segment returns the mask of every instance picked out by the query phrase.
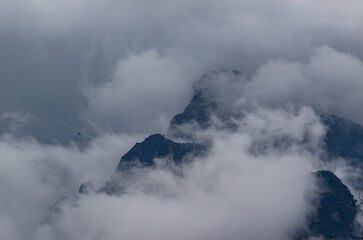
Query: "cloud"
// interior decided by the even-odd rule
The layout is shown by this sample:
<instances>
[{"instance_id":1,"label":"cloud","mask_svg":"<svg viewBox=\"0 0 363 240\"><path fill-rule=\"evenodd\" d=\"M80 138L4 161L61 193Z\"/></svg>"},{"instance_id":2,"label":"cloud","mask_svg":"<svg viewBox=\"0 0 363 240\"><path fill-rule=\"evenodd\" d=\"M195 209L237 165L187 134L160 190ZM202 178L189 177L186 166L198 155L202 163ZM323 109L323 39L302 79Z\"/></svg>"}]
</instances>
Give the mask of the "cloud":
<instances>
[{"instance_id":1,"label":"cloud","mask_svg":"<svg viewBox=\"0 0 363 240\"><path fill-rule=\"evenodd\" d=\"M8 239L24 239L28 238L39 224L46 219L49 213L49 207L61 197L67 195L71 196L76 194L81 183L89 180L99 187L107 180L114 170L121 155L129 149L135 141L139 141L141 136L126 136L104 135L93 142L86 150L82 151L75 147L47 146L30 139L24 139L20 140L4 134L0 139L0 152L1 156L0 165L0 188L3 194L0 199L0 219L2 231L0 231L0 238Z\"/></svg>"},{"instance_id":2,"label":"cloud","mask_svg":"<svg viewBox=\"0 0 363 240\"><path fill-rule=\"evenodd\" d=\"M85 118L89 121L93 121L96 125L108 127L113 130L124 132L140 132L151 131L165 132L170 120L177 112L182 110L186 104L185 99L191 96L190 85L195 76L188 70L188 66L184 66L173 59L166 57L161 57L154 49L137 55L134 54L121 61L116 65L112 80L104 85L98 87L94 87L86 90L86 95L89 100L89 105L85 113Z\"/></svg>"},{"instance_id":3,"label":"cloud","mask_svg":"<svg viewBox=\"0 0 363 240\"><path fill-rule=\"evenodd\" d=\"M245 93L249 99L255 100L262 104L273 106L278 106L288 102L296 104L308 105L320 110L339 115L359 123L363 125L363 116L361 111L356 111L363 100L361 92L363 91L363 63L358 57L348 53L338 51L327 46L323 46L315 49L314 54L305 62L295 62L283 60L274 60L260 67L246 86Z\"/></svg>"},{"instance_id":4,"label":"cloud","mask_svg":"<svg viewBox=\"0 0 363 240\"><path fill-rule=\"evenodd\" d=\"M163 128L156 121L178 111L181 105L179 99L186 103L190 95L192 82L205 72L212 69L240 69L248 79L260 66L280 58L290 62L306 62L313 55L316 48L326 45L343 53L350 53L358 59L363 58L362 39L362 2L358 0L350 0L348 5L343 0L296 1L274 0L243 1L229 0L223 2L202 0L194 1L171 1L157 0L152 2L144 0L136 2L107 0L103 1L62 1L61 3L37 0L31 2L20 0L11 1L1 0L0 48L4 54L0 57L2 87L0 89L0 101L8 103L0 106L0 112L24 111L34 115L39 121L29 133L46 142L54 142L54 138L66 142L79 131L85 131L92 135L92 129L83 113L90 113L103 104L106 97L94 99L90 99L87 90L94 87L110 87L109 82L120 81L115 75L116 69L128 61L144 58L143 64L155 64L150 61L152 51L159 57L154 56L155 60L167 67L171 68L167 74L164 68L160 76L167 77L174 80L162 82L165 88L175 93L175 84L180 87L175 100L169 99L164 113L158 110L159 116L153 116L152 124L146 125L133 118L134 123L127 127L123 121L116 125L113 115L115 110L108 107L102 119L89 119L103 129L111 125L115 127L114 131L133 130L157 131ZM150 98L144 97L134 103L148 105ZM133 81L135 86L144 84L145 77ZM160 91L150 91L155 99L160 99ZM115 95L107 99L122 102ZM150 117L150 111L145 111L144 119Z\"/></svg>"},{"instance_id":5,"label":"cloud","mask_svg":"<svg viewBox=\"0 0 363 240\"><path fill-rule=\"evenodd\" d=\"M183 166L178 170L182 173L174 175L174 170L165 163L166 159L159 159L155 168L136 168L120 182L126 189L125 193L119 197L102 194L83 195L75 205L64 205L62 214L54 222L41 226L35 233L35 239L118 239L122 238L133 239L221 239L239 239L243 238L254 239L289 239L295 230L304 227L306 215L315 209L310 200L317 198L317 190L312 173L314 169L312 162L316 158L300 145L292 144L287 151L279 152L270 147L270 153L263 155L251 155L249 149L261 139L275 138L277 133L299 142L305 132L313 131L310 140L323 137L323 132L314 130L323 127L312 111L304 108L297 112L292 112L283 110L277 111L262 109L248 116L235 133L206 131L214 142L211 151L206 158L197 159L192 163ZM296 132L281 131L282 126L291 126ZM254 120L259 120L259 124Z\"/></svg>"}]
</instances>

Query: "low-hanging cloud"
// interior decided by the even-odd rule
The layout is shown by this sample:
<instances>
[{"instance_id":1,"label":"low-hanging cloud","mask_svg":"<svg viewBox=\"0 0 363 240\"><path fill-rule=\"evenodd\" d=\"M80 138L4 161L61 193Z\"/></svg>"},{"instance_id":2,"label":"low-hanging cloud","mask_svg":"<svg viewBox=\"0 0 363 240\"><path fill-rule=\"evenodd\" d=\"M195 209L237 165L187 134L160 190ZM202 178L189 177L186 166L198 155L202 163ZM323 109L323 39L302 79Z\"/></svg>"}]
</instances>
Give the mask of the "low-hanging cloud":
<instances>
[{"instance_id":1,"label":"low-hanging cloud","mask_svg":"<svg viewBox=\"0 0 363 240\"><path fill-rule=\"evenodd\" d=\"M104 194L83 195L75 205L64 205L62 214L53 222L41 226L35 233L36 239L118 239L122 238L133 239L221 239L290 239L296 231L304 227L305 219L315 208L310 202L317 197L316 183L311 173L314 169L313 161L315 157L299 145L292 144L286 152L280 153L270 148L269 154L256 156L250 154L249 149L261 139L273 138L277 136L286 136L299 143L306 134L313 143L324 136L323 128L317 116L309 108L302 108L299 112L261 110L248 115L235 133L207 131L214 140L213 148L206 158L197 159L192 163L183 166L175 176L174 167L164 163L165 159L158 159L155 168L146 168L134 169L121 184L126 188L125 193L118 197ZM255 120L260 120L257 125ZM288 131L292 127L294 131Z\"/></svg>"},{"instance_id":2,"label":"low-hanging cloud","mask_svg":"<svg viewBox=\"0 0 363 240\"><path fill-rule=\"evenodd\" d=\"M22 139L14 138L10 135L2 135L0 138L0 151L1 155L0 166L0 188L3 194L0 199L0 219L1 225L0 238L17 240L28 239L41 222L47 218L49 209L58 199L64 196L71 196L77 193L80 184L86 181L91 181L99 188L108 178L112 174L120 156L136 142L143 138L140 136L127 136L105 135L96 140L85 150L81 150L77 147L50 146L44 145L32 139Z\"/></svg>"}]
</instances>

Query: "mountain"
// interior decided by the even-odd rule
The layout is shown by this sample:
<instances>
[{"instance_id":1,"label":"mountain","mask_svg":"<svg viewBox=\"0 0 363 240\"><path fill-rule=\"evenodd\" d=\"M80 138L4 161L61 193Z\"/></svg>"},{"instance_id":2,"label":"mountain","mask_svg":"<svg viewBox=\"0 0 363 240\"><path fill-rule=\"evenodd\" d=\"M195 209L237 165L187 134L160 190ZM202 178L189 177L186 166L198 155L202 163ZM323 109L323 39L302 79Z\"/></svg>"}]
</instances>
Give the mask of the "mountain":
<instances>
[{"instance_id":1,"label":"mountain","mask_svg":"<svg viewBox=\"0 0 363 240\"><path fill-rule=\"evenodd\" d=\"M173 117L171 121L168 134L173 138L183 138L187 143L175 142L160 134L153 134L140 143L136 143L121 159L113 175L99 192L104 192L111 195L123 193L123 181L130 181L129 175L134 166L148 168L154 166L154 159L166 158L178 165L193 160L197 156L207 153L210 146L206 143L194 143L193 129L206 129L211 126L214 117L219 119L223 127L233 131L236 127L233 120L243 118L244 112L234 110L235 94L222 90L225 84L235 84L231 91L239 91L240 81L245 81L239 71L214 71L204 75L200 81L194 85L195 94L183 112ZM350 191L334 173L327 171L319 171L314 174L318 181L321 191L317 209L308 219L307 229L298 233L294 239L303 239L322 236L326 239L358 239L355 229L354 220L359 211L357 204ZM330 114L317 112L327 131L324 141L325 155L325 161L331 161L337 158L344 158L347 164L361 171L363 167L363 127L346 119ZM91 183L86 183L80 187L80 193L86 193L95 189ZM229 80L223 80L222 84L218 82L219 74L227 74ZM356 179L357 188L361 187L363 176ZM221 100L225 96L227 101ZM186 128L193 131L185 131ZM217 88L217 92L212 91Z\"/></svg>"},{"instance_id":2,"label":"mountain","mask_svg":"<svg viewBox=\"0 0 363 240\"><path fill-rule=\"evenodd\" d=\"M349 183L355 188L360 191L363 191L363 127L355 123L343 118L334 115L322 114L321 119L327 130L325 139L324 140L326 153L327 153L326 161L330 161L333 159L340 158L344 158L344 163L354 169L358 172L357 177L353 177L349 179Z\"/></svg>"},{"instance_id":3,"label":"mountain","mask_svg":"<svg viewBox=\"0 0 363 240\"><path fill-rule=\"evenodd\" d=\"M190 102L182 113L175 115L172 119L169 128L169 134L175 137L190 138L192 137L190 133L186 132L183 128L184 125L193 125L193 124L202 129L206 129L212 125L212 116L216 116L220 120L228 127L232 129L236 127L235 123L233 122L233 118L241 118L241 112L235 111L235 107L232 103L236 101L237 94L233 91L239 91L241 87L241 82L245 82L240 72L236 70L229 71L225 70L214 71L204 74L199 81L194 84L194 95ZM225 92L226 86L231 85L232 87ZM227 75L224 79L221 75Z\"/></svg>"},{"instance_id":4,"label":"mountain","mask_svg":"<svg viewBox=\"0 0 363 240\"><path fill-rule=\"evenodd\" d=\"M136 163L136 162L144 166L152 166L154 158L163 158L168 157L176 163L180 163L188 158L192 158L205 152L207 147L202 144L194 143L177 143L168 139L164 136L160 134L155 134L146 138L143 142L135 144L121 159L117 167L117 171L121 171L127 167Z\"/></svg>"},{"instance_id":5,"label":"mountain","mask_svg":"<svg viewBox=\"0 0 363 240\"><path fill-rule=\"evenodd\" d=\"M234 129L233 118L239 118L243 117L243 113L238 113L232 110L233 101L221 102L218 98L222 93L225 94L225 92L211 94L212 90L203 88L203 86L214 85L215 77L220 73L233 75L234 81L245 81L239 78L241 72L235 71L224 71L218 72L214 71L210 73L203 75L202 79L194 87L194 96L182 113L178 114L172 118L169 129L170 135L180 137L188 137L188 135L183 135L183 126L193 124L202 129L208 128L212 122L212 116L216 117L224 123L227 128ZM340 157L350 159L349 163L355 166L363 167L363 127L347 119L335 115L316 111L327 130L326 138L324 140L326 150L330 158L335 158ZM224 112L220 112L222 108L228 108Z\"/></svg>"},{"instance_id":6,"label":"mountain","mask_svg":"<svg viewBox=\"0 0 363 240\"><path fill-rule=\"evenodd\" d=\"M184 126L191 125L196 128L205 129L211 126L214 117L224 123L226 127L233 130L236 126L233 122L233 119L239 119L243 117L243 112L234 109L234 101L236 101L236 97L231 97L234 93L230 86L228 91L224 91L220 89L216 90L217 87L221 88L221 84L216 86L216 81L219 81L218 76L221 74L228 74L232 81L232 86L234 82L242 82L246 81L240 77L241 73L235 70L231 71L222 70L224 71L213 71L203 75L201 79L194 86L194 95L190 102L186 107L183 112L173 117L170 123L169 130L169 134L174 137L183 137L187 139L191 137L189 133L185 134L185 130ZM339 158L345 158L351 166L363 168L363 127L349 120L332 114L316 111L327 130L326 136L324 140L324 146L328 155L328 159ZM228 101L220 101L221 97L229 99Z\"/></svg>"},{"instance_id":7,"label":"mountain","mask_svg":"<svg viewBox=\"0 0 363 240\"><path fill-rule=\"evenodd\" d=\"M112 195L119 194L124 191L123 183L129 181L130 173L134 167L153 167L155 159L161 159L166 158L178 165L192 160L196 157L205 154L208 149L208 144L194 143L179 143L171 140L160 134L153 134L140 143L136 143L125 155L123 155L117 167L115 172L100 191ZM86 185L86 183L81 186L79 193L87 192L89 191L87 186L91 184Z\"/></svg>"},{"instance_id":8,"label":"mountain","mask_svg":"<svg viewBox=\"0 0 363 240\"><path fill-rule=\"evenodd\" d=\"M327 130L326 138L325 139L326 149L330 156L331 157L342 157L350 160L350 164L357 166L362 166L363 152L363 127L355 123L343 118L333 115L321 114L321 119Z\"/></svg>"},{"instance_id":9,"label":"mountain","mask_svg":"<svg viewBox=\"0 0 363 240\"><path fill-rule=\"evenodd\" d=\"M312 237L324 237L324 239L359 239L358 234L356 230L355 219L360 212L356 201L350 191L342 182L339 178L329 171L319 171L313 174L317 179L321 189L320 198L316 212L308 218L308 229L301 233L294 239L306 239Z\"/></svg>"}]
</instances>

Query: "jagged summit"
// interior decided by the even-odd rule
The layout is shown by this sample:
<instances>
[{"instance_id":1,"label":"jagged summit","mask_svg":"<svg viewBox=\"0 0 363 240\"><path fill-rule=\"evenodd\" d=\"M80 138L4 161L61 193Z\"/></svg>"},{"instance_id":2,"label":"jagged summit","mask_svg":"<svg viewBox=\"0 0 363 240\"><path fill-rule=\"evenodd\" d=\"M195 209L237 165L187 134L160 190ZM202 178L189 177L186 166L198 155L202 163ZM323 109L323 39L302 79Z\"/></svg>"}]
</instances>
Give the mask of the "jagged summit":
<instances>
[{"instance_id":1,"label":"jagged summit","mask_svg":"<svg viewBox=\"0 0 363 240\"><path fill-rule=\"evenodd\" d=\"M187 137L183 129L182 129L184 125L188 125L196 124L196 127L203 129L210 127L213 115L215 117L229 128L236 127L232 119L241 117L241 112L237 111L235 104L240 96L240 92L243 90L245 80L241 73L237 70L222 70L220 71L212 71L205 74L201 77L201 79L194 84L194 96L183 112L173 117L170 123L169 130L170 134L177 137Z\"/></svg>"},{"instance_id":2,"label":"jagged summit","mask_svg":"<svg viewBox=\"0 0 363 240\"><path fill-rule=\"evenodd\" d=\"M204 74L201 78L194 86L194 95L189 103L183 112L174 116L170 123L169 135L180 137L190 137L185 132L184 125L193 124L202 129L210 127L214 116L223 122L225 127L233 129L236 125L234 124L233 119L240 118L244 115L244 109L234 103L241 97L241 95L245 81L240 72L235 70L230 71L224 70L219 71L214 71ZM325 140L325 146L330 158L337 157L342 157L356 160L350 162L354 165L358 165L362 164L363 154L363 127L349 120L332 114L316 111L327 130L327 134Z\"/></svg>"},{"instance_id":3,"label":"jagged summit","mask_svg":"<svg viewBox=\"0 0 363 240\"><path fill-rule=\"evenodd\" d=\"M196 155L200 154L205 151L205 147L201 144L193 143L177 143L168 139L164 135L158 134L153 134L140 143L136 143L121 159L117 167L117 170L123 170L124 166L137 161L144 166L149 166L153 164L154 158L159 158L170 157L173 161L177 162L181 162L186 155Z\"/></svg>"},{"instance_id":4,"label":"jagged summit","mask_svg":"<svg viewBox=\"0 0 363 240\"><path fill-rule=\"evenodd\" d=\"M196 91L191 101L187 106L183 112L173 117L170 123L170 128L173 129L181 125L190 123L194 121L202 128L204 129L208 127L210 119L210 115L216 107L216 104L207 100L203 94L202 91Z\"/></svg>"},{"instance_id":5,"label":"jagged summit","mask_svg":"<svg viewBox=\"0 0 363 240\"><path fill-rule=\"evenodd\" d=\"M204 154L207 150L207 146L199 143L178 143L171 140L160 134L153 134L140 143L136 143L125 155L123 155L116 169L116 171L106 183L104 187L100 191L110 195L119 194L125 190L123 184L126 182L130 181L128 173L129 175L135 167L152 167L154 164L154 159L159 158L167 158L175 164L180 164L195 159L196 156Z\"/></svg>"}]
</instances>

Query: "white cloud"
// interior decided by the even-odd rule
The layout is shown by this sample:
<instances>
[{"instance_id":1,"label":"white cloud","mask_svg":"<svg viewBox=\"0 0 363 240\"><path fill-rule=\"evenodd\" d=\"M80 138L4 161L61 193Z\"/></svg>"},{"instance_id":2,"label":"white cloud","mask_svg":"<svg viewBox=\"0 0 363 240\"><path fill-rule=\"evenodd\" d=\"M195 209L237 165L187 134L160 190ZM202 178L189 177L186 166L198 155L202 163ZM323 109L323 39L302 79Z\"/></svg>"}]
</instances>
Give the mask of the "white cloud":
<instances>
[{"instance_id":1,"label":"white cloud","mask_svg":"<svg viewBox=\"0 0 363 240\"><path fill-rule=\"evenodd\" d=\"M2 231L0 231L0 238L5 239L28 239L34 230L48 215L49 208L56 200L66 195L72 195L76 194L81 183L90 180L98 187L102 186L114 170L121 156L133 145L135 141L140 140L140 136L124 136L106 135L95 140L90 147L83 151L81 151L75 147L50 146L44 145L30 139L24 140L14 139L10 136L4 134L0 139L0 152L1 156L0 163L0 187L2 194L0 200L0 219Z\"/></svg>"},{"instance_id":2,"label":"white cloud","mask_svg":"<svg viewBox=\"0 0 363 240\"><path fill-rule=\"evenodd\" d=\"M253 156L248 150L260 139L275 138L277 134L291 137L292 142L300 140L303 133L314 131L314 136L310 140L323 137L323 132L312 130L322 126L310 109L302 109L298 112L261 110L258 114L252 113L236 133L207 131L209 135L214 141L213 148L206 158L197 159L193 163L183 166L181 175L176 175L161 163L155 168L137 169L120 182L128 190L120 197L102 194L82 196L75 206L64 206L62 215L53 223L41 226L36 233L36 239L59 239L54 236L62 236L68 239L118 239L122 238L133 239L222 239L288 239L297 228L304 226L305 217L314 209L310 201L317 196L313 175L309 174L314 170L312 161L316 159L300 146L293 144L283 153L275 151L265 155ZM283 126L291 126L296 132L281 131ZM255 125L251 118L258 118L263 123Z\"/></svg>"},{"instance_id":3,"label":"white cloud","mask_svg":"<svg viewBox=\"0 0 363 240\"><path fill-rule=\"evenodd\" d=\"M166 57L161 57L154 49L144 53L129 56L126 60L122 60L116 65L112 80L99 87L93 87L86 90L86 94L89 101L89 105L84 115L89 121L93 121L101 126L106 126L113 130L120 130L124 132L164 132L166 129L172 116L183 109L186 104L185 99L191 96L190 87L191 81L194 79L193 68L187 69L190 65L184 66L173 59Z\"/></svg>"},{"instance_id":4,"label":"white cloud","mask_svg":"<svg viewBox=\"0 0 363 240\"><path fill-rule=\"evenodd\" d=\"M363 125L363 116L361 111L357 111L360 107L360 103L363 102L363 97L361 93L363 90L363 62L357 56L347 53L337 51L327 46L323 46L315 49L314 53L307 61L297 62L292 62L284 60L274 60L260 67L247 85L245 92L248 98L258 101L260 103L271 106L278 106L289 102L292 103L312 106L317 109L342 116L357 122Z\"/></svg>"}]
</instances>

